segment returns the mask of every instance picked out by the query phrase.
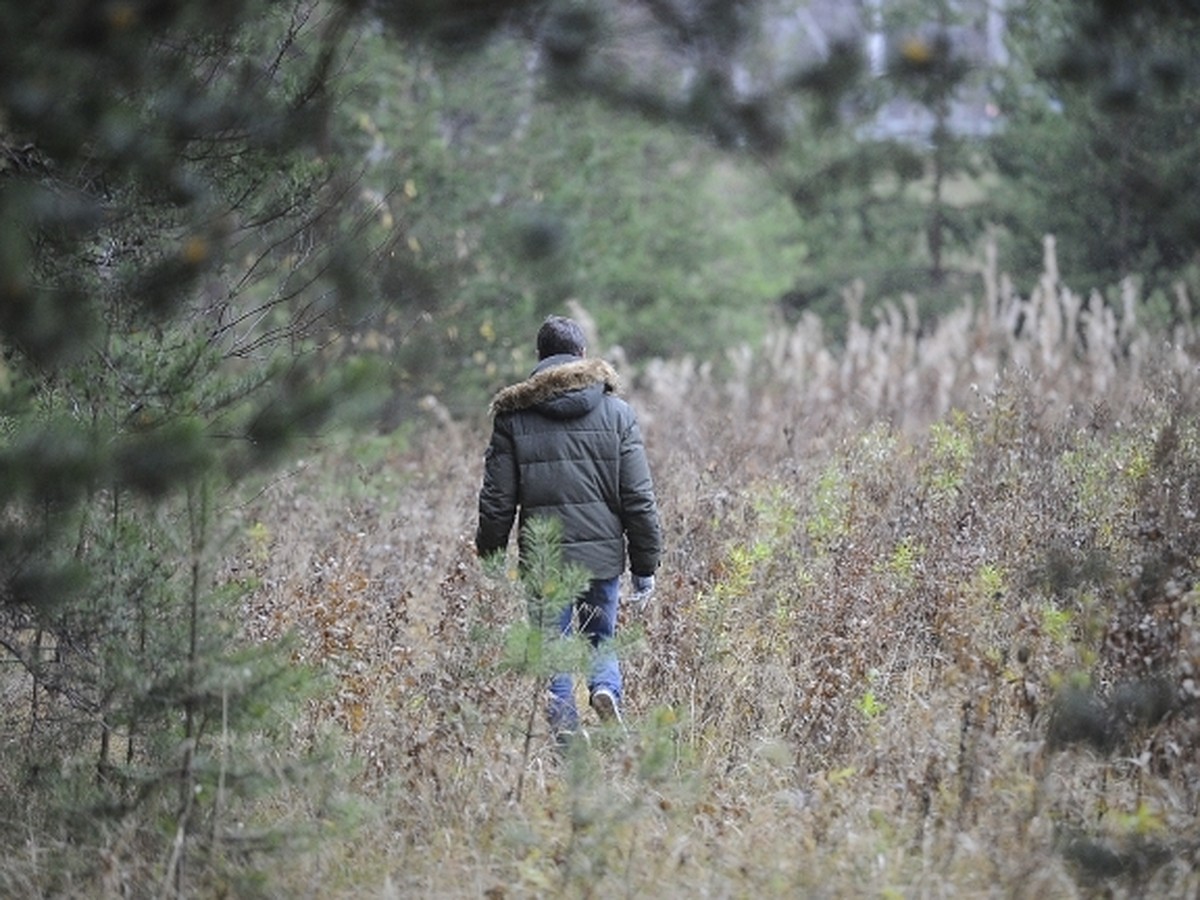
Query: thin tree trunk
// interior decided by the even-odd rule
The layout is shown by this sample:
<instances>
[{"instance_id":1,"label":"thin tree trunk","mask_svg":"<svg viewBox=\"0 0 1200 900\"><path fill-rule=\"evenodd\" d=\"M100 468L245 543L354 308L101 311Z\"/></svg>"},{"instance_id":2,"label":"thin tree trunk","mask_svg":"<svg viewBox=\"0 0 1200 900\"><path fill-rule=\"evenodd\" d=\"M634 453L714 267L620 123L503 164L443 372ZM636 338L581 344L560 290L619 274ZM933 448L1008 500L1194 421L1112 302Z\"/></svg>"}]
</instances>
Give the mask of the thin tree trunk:
<instances>
[{"instance_id":1,"label":"thin tree trunk","mask_svg":"<svg viewBox=\"0 0 1200 900\"><path fill-rule=\"evenodd\" d=\"M945 156L948 137L947 123L948 115L948 98L943 96L938 99L935 108L935 122L932 138L934 144L933 163L933 192L928 227L927 237L931 261L931 277L934 284L941 284L944 276L943 263L944 212L943 189L946 163Z\"/></svg>"}]
</instances>

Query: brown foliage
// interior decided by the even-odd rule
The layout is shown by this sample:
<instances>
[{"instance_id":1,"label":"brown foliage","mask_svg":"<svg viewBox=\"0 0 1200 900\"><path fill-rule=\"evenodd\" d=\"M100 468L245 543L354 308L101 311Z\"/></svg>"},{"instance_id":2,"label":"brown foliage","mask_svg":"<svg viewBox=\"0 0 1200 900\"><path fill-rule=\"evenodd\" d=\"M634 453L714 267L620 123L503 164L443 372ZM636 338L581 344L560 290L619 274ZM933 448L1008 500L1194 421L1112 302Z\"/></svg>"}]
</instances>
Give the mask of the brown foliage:
<instances>
[{"instance_id":1,"label":"brown foliage","mask_svg":"<svg viewBox=\"0 0 1200 900\"><path fill-rule=\"evenodd\" d=\"M633 893L985 894L1087 894L1101 884L1119 895L1136 881L1169 894L1197 889L1197 712L1200 443L1193 326L1181 292L1181 325L1166 337L1139 329L1131 287L1119 312L1092 296L1086 304L1056 279L1051 245L1044 280L1030 298L1018 297L989 264L982 267L983 300L922 331L912 313L889 312L870 328L855 319L844 346L832 346L810 320L730 359L737 376L723 381L692 360L650 364L633 389L654 466L668 546L654 607L623 630L643 635L625 649L629 736L595 730L582 768L558 758L542 732L529 759L521 754L533 686L504 666L504 632L523 612L513 584L482 572L469 545L487 423L432 420L414 444L350 474L345 460L326 460L262 498L261 519L276 522L253 619L300 630L306 660L328 669L338 686L310 715L343 727L364 795L387 801L386 834L355 883L407 892L507 895ZM363 482L363 497L304 498L334 473ZM522 776L537 788L515 795Z\"/></svg>"}]
</instances>

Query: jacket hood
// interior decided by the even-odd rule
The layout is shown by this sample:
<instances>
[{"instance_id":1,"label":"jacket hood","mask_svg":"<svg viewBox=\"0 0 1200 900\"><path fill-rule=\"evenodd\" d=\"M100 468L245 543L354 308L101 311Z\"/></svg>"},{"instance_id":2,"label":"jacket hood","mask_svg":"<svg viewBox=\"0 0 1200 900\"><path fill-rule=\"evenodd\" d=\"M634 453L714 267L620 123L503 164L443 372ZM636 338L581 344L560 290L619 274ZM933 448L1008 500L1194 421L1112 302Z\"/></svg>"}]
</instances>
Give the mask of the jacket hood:
<instances>
[{"instance_id":1,"label":"jacket hood","mask_svg":"<svg viewBox=\"0 0 1200 900\"><path fill-rule=\"evenodd\" d=\"M555 418L573 418L584 414L595 407L605 393L617 393L619 389L619 377L610 364L603 360L562 355L543 360L529 377L523 381L500 390L490 403L491 415L533 408Z\"/></svg>"}]
</instances>

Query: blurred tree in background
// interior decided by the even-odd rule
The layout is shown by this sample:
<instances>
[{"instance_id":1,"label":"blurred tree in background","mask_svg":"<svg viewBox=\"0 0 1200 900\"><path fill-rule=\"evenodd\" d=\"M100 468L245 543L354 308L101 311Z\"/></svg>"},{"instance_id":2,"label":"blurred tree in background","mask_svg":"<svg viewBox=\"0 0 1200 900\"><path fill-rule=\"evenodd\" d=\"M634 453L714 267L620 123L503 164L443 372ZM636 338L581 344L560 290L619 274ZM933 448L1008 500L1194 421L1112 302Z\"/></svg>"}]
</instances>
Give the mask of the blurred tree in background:
<instances>
[{"instance_id":1,"label":"blurred tree in background","mask_svg":"<svg viewBox=\"0 0 1200 900\"><path fill-rule=\"evenodd\" d=\"M998 196L999 220L1011 236L1009 254L1017 271L1031 271L1039 251L1033 239L1044 233L1058 234L1059 257L1064 273L1083 289L1112 285L1127 275L1143 276L1149 289L1160 289L1189 268L1193 286L1200 235L1200 195L1195 182L1197 128L1200 124L1200 5L1182 0L1153 4L1095 2L1023 4L1014 9L1010 24L1015 55L1003 97L1011 113L1007 129L995 140L995 154L1005 188Z\"/></svg>"},{"instance_id":2,"label":"blurred tree in background","mask_svg":"<svg viewBox=\"0 0 1200 900\"><path fill-rule=\"evenodd\" d=\"M803 91L809 111L796 128L782 166L790 175L784 186L804 221L816 217L822 222L810 269L784 301L789 307L814 309L828 321L838 317L842 289L852 280L862 281L867 298L895 298L905 292L919 295L927 312L936 313L946 297L956 300L974 273L974 258L987 216L981 188L990 174L984 142L996 124L987 101L987 84L1000 62L985 43L987 6L904 0L864 4L858 32L833 45L826 56L797 74L792 81Z\"/></svg>"},{"instance_id":3,"label":"blurred tree in background","mask_svg":"<svg viewBox=\"0 0 1200 900\"><path fill-rule=\"evenodd\" d=\"M275 460L291 439L315 428L371 381L362 365L345 363L344 337L367 311L369 259L354 174L339 164L339 138L329 124L351 11L333 4L237 0L208 4L155 2L4 4L0 11L0 616L5 679L24 688L24 702L4 705L6 752L23 761L26 793L4 791L5 821L20 829L30 808L53 846L86 846L113 824L127 821L160 870L146 877L183 890L190 861L201 850L214 859L228 843L230 799L261 781L273 764L254 765L241 740L275 727L298 678L280 647L247 647L236 633L238 590L218 586L214 568L227 533L228 485ZM47 890L72 872L49 861Z\"/></svg>"},{"instance_id":4,"label":"blurred tree in background","mask_svg":"<svg viewBox=\"0 0 1200 900\"><path fill-rule=\"evenodd\" d=\"M684 124L620 107L590 87L570 91L557 84L554 43L593 20L573 21L575 9L543 3L520 5L496 27L492 15L421 19L419 30L395 7L379 6L384 33L364 36L357 46L371 60L370 73L347 102L364 137L362 152L370 158L366 178L403 235L403 247L426 266L438 287L419 341L401 341L395 328L384 337L397 346L392 376L400 397L418 381L458 411L479 410L494 387L532 364L532 337L542 317L578 302L595 321L603 353L618 343L632 360L686 353L716 358L733 343L758 339L776 297L787 289L804 252L793 211L753 161L697 138ZM629 63L648 74L675 63L662 57L652 35L627 24L604 53L637 56Z\"/></svg>"},{"instance_id":5,"label":"blurred tree in background","mask_svg":"<svg viewBox=\"0 0 1200 900\"><path fill-rule=\"evenodd\" d=\"M778 207L761 237L754 232L766 220L745 220L744 228L790 282L778 296L786 313L810 308L832 322L840 313L842 289L860 279L871 299L915 291L932 314L971 285L980 245L992 224L1007 236L1005 263L1019 279L1037 277L1044 233L1058 235L1064 276L1112 283L1133 270L1160 284L1187 270L1196 253L1192 193L1185 183L1195 111L1194 4L1184 0L1145 10L1114 3L946 3L921 0L869 0L860 4L758 0L717 4L694 0L588 3L507 4L508 17L457 3L455 15L430 15L422 33L447 36L443 47L475 49L502 34L524 49L529 78L552 93L529 93L528 120L536 121L543 96L566 101L547 114L566 121L579 103L597 100L618 115L606 127L634 134L634 118L662 133L698 135L717 159L747 175L742 184L769 184L792 209L791 238L777 238ZM597 307L618 309L605 330L622 343L630 306L608 296L608 280L583 280L578 246L569 240L580 217L555 208L549 191L535 218L557 263L547 295L598 294ZM698 266L709 256L678 243L647 258L650 265L690 258ZM761 280L740 305L768 322L771 305L760 292L773 282ZM638 335L671 333L663 321L636 315ZM727 323L717 316L700 315L692 332ZM643 177L669 179L672 166L647 167ZM678 295L660 280L663 309L674 306ZM653 224L658 208L643 203L641 219ZM670 352L661 341L638 347L639 352ZM696 349L684 338L674 349ZM725 211L714 205L710 223Z\"/></svg>"}]
</instances>

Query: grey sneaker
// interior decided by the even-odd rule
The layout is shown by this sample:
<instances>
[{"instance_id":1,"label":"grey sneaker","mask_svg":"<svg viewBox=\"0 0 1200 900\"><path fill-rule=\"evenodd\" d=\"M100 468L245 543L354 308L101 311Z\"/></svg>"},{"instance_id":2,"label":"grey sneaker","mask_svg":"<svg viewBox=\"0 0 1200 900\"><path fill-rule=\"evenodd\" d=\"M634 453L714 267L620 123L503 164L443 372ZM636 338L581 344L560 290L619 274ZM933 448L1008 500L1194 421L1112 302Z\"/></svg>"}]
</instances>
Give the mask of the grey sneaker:
<instances>
[{"instance_id":1,"label":"grey sneaker","mask_svg":"<svg viewBox=\"0 0 1200 900\"><path fill-rule=\"evenodd\" d=\"M616 698L612 691L606 688L598 688L590 694L590 704L603 722L620 724L622 720L620 715Z\"/></svg>"}]
</instances>

